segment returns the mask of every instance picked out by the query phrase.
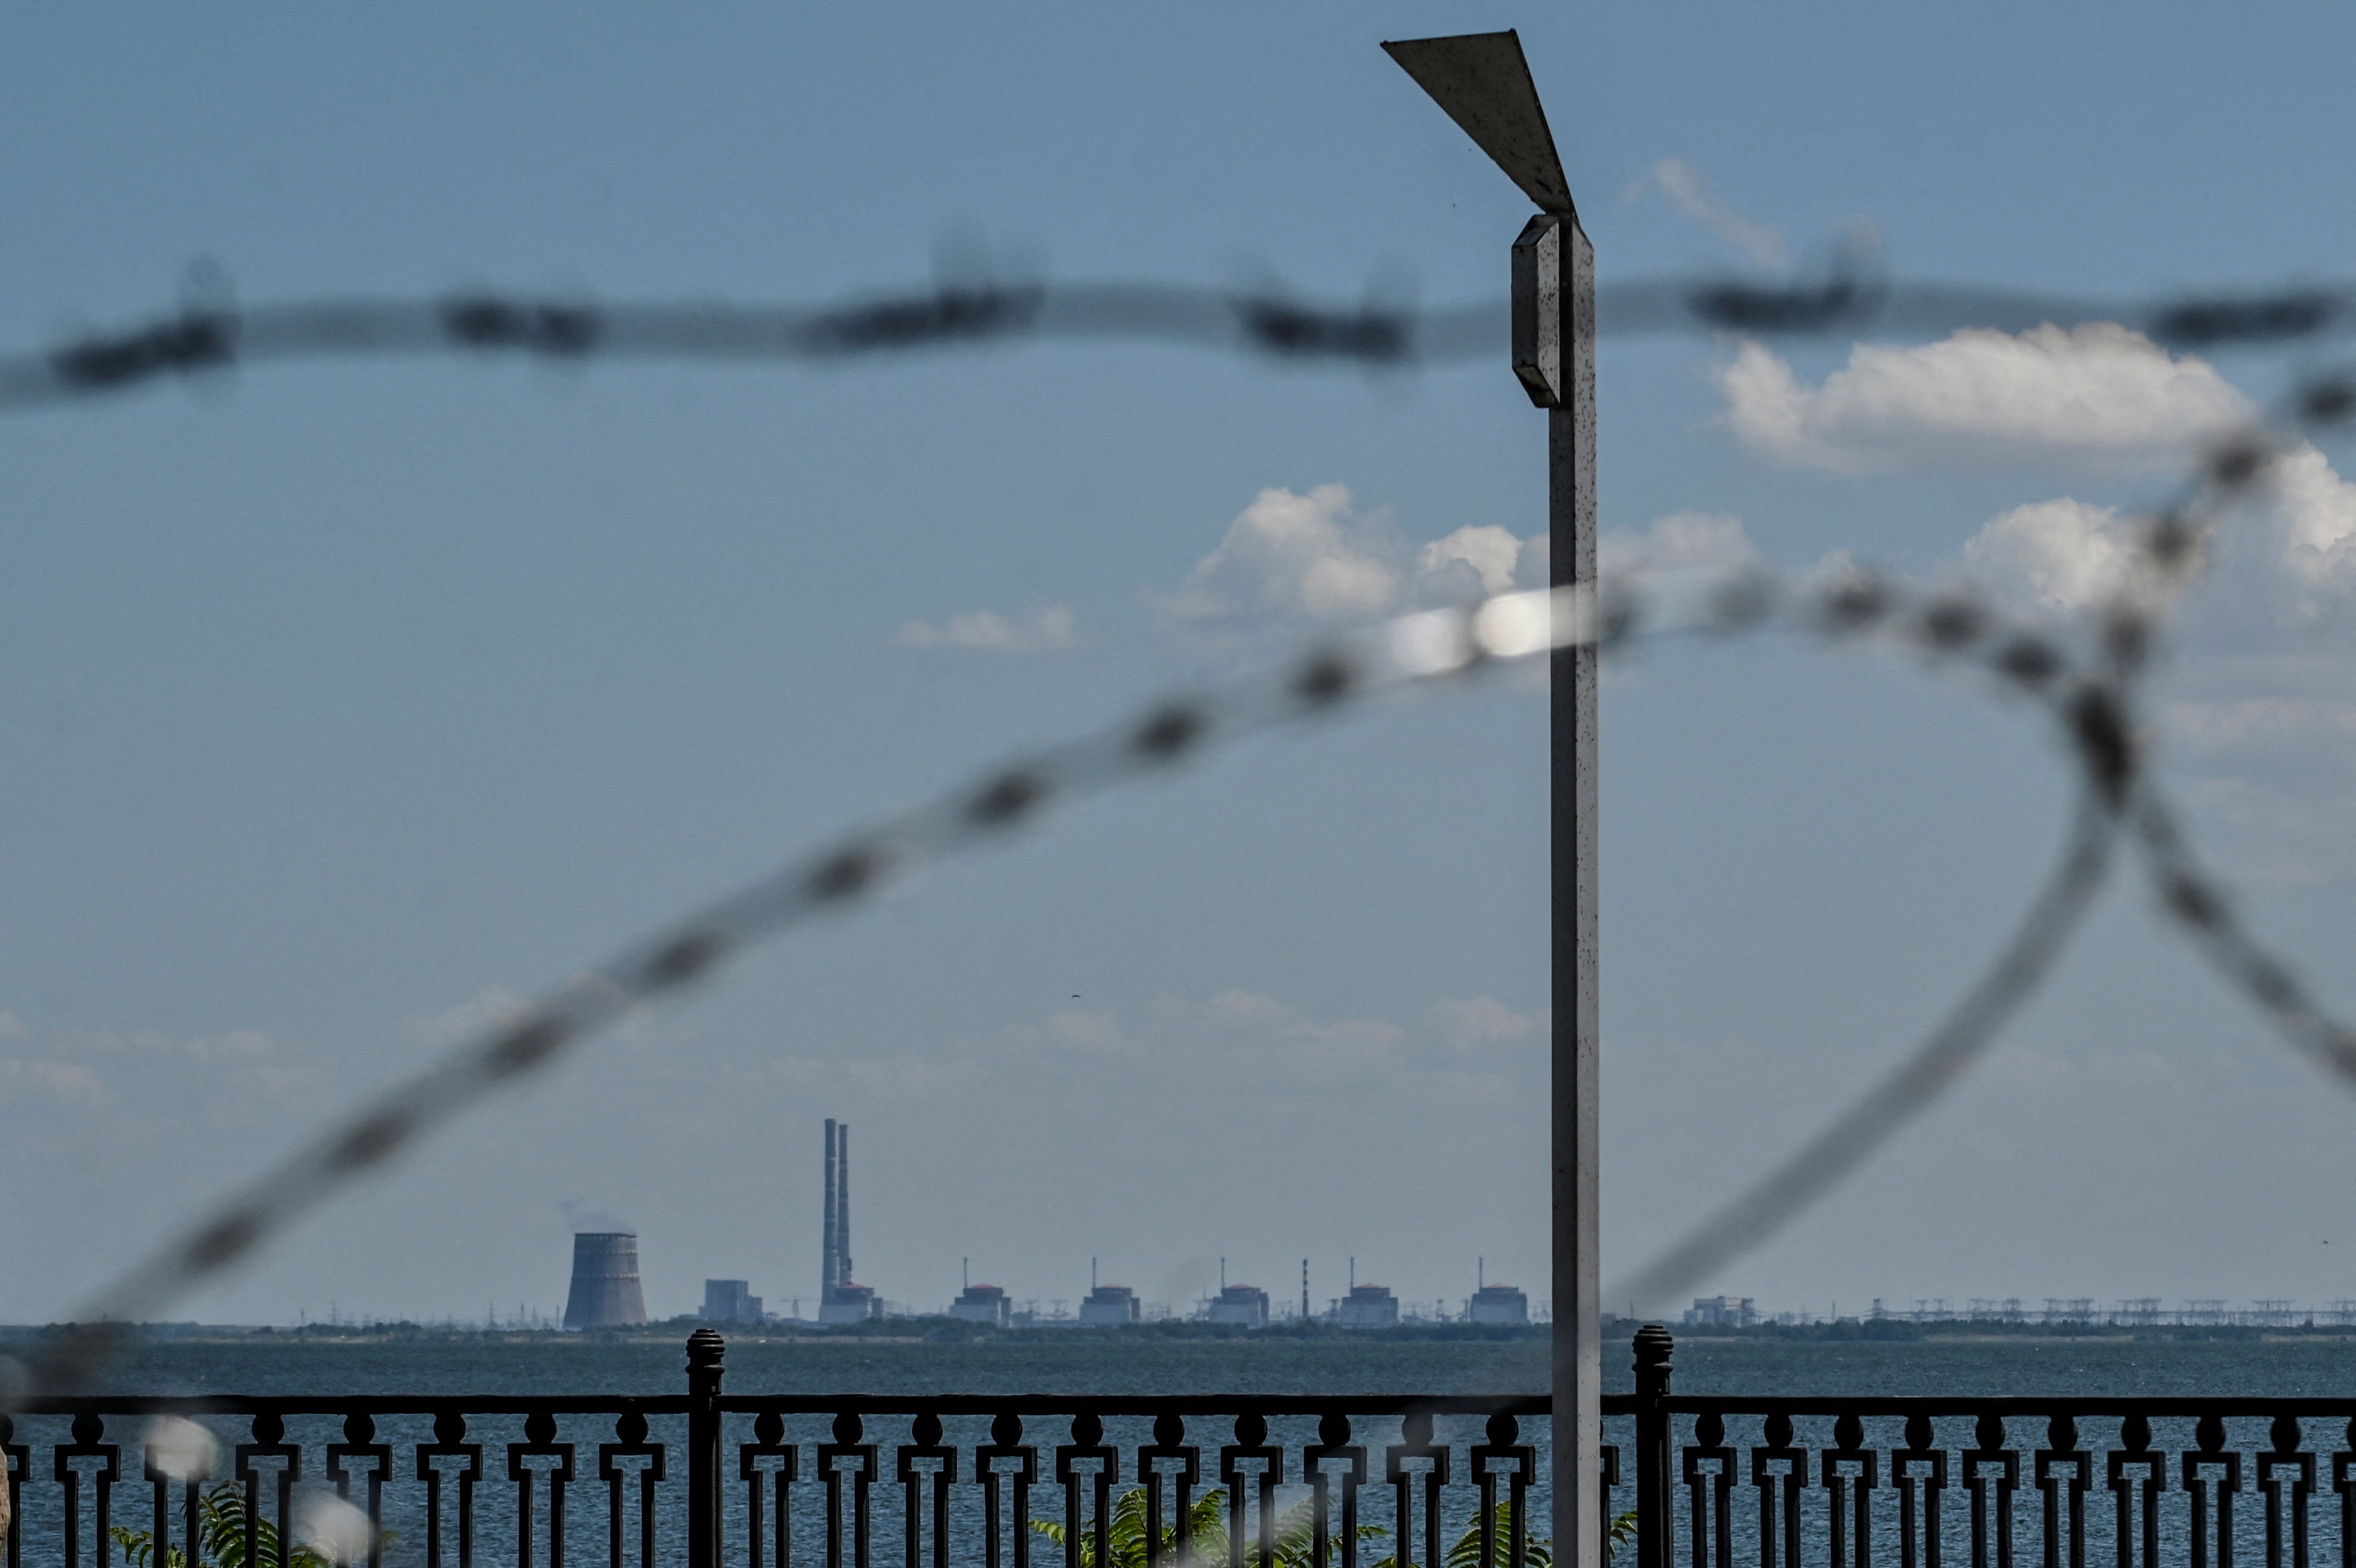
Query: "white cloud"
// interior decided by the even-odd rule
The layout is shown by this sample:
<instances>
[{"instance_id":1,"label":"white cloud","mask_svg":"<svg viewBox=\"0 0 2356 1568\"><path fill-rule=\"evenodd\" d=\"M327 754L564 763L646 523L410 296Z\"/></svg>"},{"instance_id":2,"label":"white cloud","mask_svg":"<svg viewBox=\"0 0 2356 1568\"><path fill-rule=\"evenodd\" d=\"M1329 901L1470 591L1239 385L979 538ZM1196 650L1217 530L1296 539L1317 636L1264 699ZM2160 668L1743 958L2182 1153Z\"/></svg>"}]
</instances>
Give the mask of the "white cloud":
<instances>
[{"instance_id":1,"label":"white cloud","mask_svg":"<svg viewBox=\"0 0 2356 1568\"><path fill-rule=\"evenodd\" d=\"M1327 483L1301 495L1286 489L1265 489L1231 522L1219 546L1200 562L1179 590L1163 603L1168 613L1184 619L1230 619L1255 614L1326 620L1363 618L1380 614L1395 604L1402 583L1393 546L1379 519L1360 518L1346 486Z\"/></svg>"},{"instance_id":2,"label":"white cloud","mask_svg":"<svg viewBox=\"0 0 2356 1568\"><path fill-rule=\"evenodd\" d=\"M1484 1046L1529 1040L1537 1036L1539 1022L1488 997L1442 1001L1433 1010L1444 1037L1458 1050L1470 1050Z\"/></svg>"},{"instance_id":3,"label":"white cloud","mask_svg":"<svg viewBox=\"0 0 2356 1568\"><path fill-rule=\"evenodd\" d=\"M2340 477L2321 451L2303 442L2276 461L2265 489L2223 516L2216 568L2258 592L2253 602L2310 617L2343 601L2356 589L2356 485ZM2025 605L2050 609L2081 609L2097 604L2119 587L2134 557L2136 521L2113 508L2062 498L2019 506L1992 520L1964 546L1964 564L1974 577Z\"/></svg>"},{"instance_id":4,"label":"white cloud","mask_svg":"<svg viewBox=\"0 0 2356 1568\"><path fill-rule=\"evenodd\" d=\"M2356 740L2356 700L2277 693L2249 698L2192 698L2168 704L2168 739L2194 752L2235 752L2267 747L2308 747L2319 740Z\"/></svg>"},{"instance_id":5,"label":"white cloud","mask_svg":"<svg viewBox=\"0 0 2356 1568\"><path fill-rule=\"evenodd\" d=\"M527 1005L526 999L496 983L482 990L469 999L434 1014L412 1015L404 1020L404 1031L421 1045L444 1049L482 1034L518 1016Z\"/></svg>"},{"instance_id":6,"label":"white cloud","mask_svg":"<svg viewBox=\"0 0 2356 1568\"><path fill-rule=\"evenodd\" d=\"M1423 545L1416 556L1416 572L1426 583L1450 575L1458 567L1470 574L1466 580L1476 594L1498 594L1514 587L1525 542L1509 530L1498 525L1476 525L1461 528L1440 539Z\"/></svg>"},{"instance_id":7,"label":"white cloud","mask_svg":"<svg viewBox=\"0 0 2356 1568\"><path fill-rule=\"evenodd\" d=\"M1258 993L1232 990L1214 994L1200 1009L1200 1016L1207 1023L1225 1028L1272 1028L1289 1022L1292 1011L1275 999Z\"/></svg>"},{"instance_id":8,"label":"white cloud","mask_svg":"<svg viewBox=\"0 0 2356 1568\"><path fill-rule=\"evenodd\" d=\"M937 622L918 620L905 624L894 635L894 640L905 646L926 649L952 649L991 653L1020 654L1065 651L1078 644L1076 617L1068 607L1058 602L1037 605L1012 618L987 609L951 615Z\"/></svg>"},{"instance_id":9,"label":"white cloud","mask_svg":"<svg viewBox=\"0 0 2356 1568\"><path fill-rule=\"evenodd\" d=\"M2239 760L2239 769L2194 774L2179 792L2208 858L2231 885L2243 887L2313 886L2356 881L2356 828L2347 810L2349 770L2343 760L2318 787L2295 768L2249 766L2254 746L2245 742L2233 748L2244 754L2237 759L2211 754L2211 762ZM2301 736L2297 744L2276 748L2277 765L2285 753L2329 746L2336 740L2344 759L2344 740L2329 734Z\"/></svg>"},{"instance_id":10,"label":"white cloud","mask_svg":"<svg viewBox=\"0 0 2356 1568\"><path fill-rule=\"evenodd\" d=\"M2206 550L2206 573L2169 618L2166 701L2153 741L2169 768L2183 770L2171 788L2190 808L2192 830L2222 873L2236 883L2308 884L2356 877L2356 832L2350 827L2345 805L2356 760L2356 685L2348 654L2356 606L2356 487L2339 476L2322 453L2303 443L2280 456L2265 487L2218 516ZM2067 496L2015 508L1993 519L1964 546L1963 573L2029 613L2076 612L2103 605L2125 582L2134 562L2141 519Z\"/></svg>"},{"instance_id":11,"label":"white cloud","mask_svg":"<svg viewBox=\"0 0 2356 1568\"><path fill-rule=\"evenodd\" d=\"M1302 1079L1321 1081L1351 1079L1391 1078L1400 1074L1403 1031L1391 1025L1370 1021L1344 1021L1328 1024L1298 1022L1280 1033L1266 1053L1276 1064Z\"/></svg>"},{"instance_id":12,"label":"white cloud","mask_svg":"<svg viewBox=\"0 0 2356 1568\"><path fill-rule=\"evenodd\" d=\"M2118 590L2133 557L2133 542L2116 510L2065 498L2016 507L1993 520L1965 545L1966 568L1990 586L2010 597L2048 608L2082 609L2101 602Z\"/></svg>"},{"instance_id":13,"label":"white cloud","mask_svg":"<svg viewBox=\"0 0 2356 1568\"><path fill-rule=\"evenodd\" d=\"M1672 156L1657 160L1627 191L1631 200L1649 186L1657 188L1684 214L1730 243L1759 265L1780 269L1787 264L1786 239L1780 231L1740 217L1710 197L1697 171L1683 158Z\"/></svg>"},{"instance_id":14,"label":"white cloud","mask_svg":"<svg viewBox=\"0 0 2356 1568\"><path fill-rule=\"evenodd\" d=\"M2175 470L2194 450L2251 417L2250 401L2201 359L2174 359L2149 339L2115 324L2092 324L2067 330L2048 325L2017 335L1985 329L1965 329L1938 343L1901 349L1862 344L1819 387L1804 386L1786 361L1762 345L1747 342L1717 375L1730 425L1744 445L1781 461L1841 472L1941 467L2040 468L2103 475Z\"/></svg>"},{"instance_id":15,"label":"white cloud","mask_svg":"<svg viewBox=\"0 0 2356 1568\"><path fill-rule=\"evenodd\" d=\"M2270 478L2270 503L2277 510L2284 533L2284 562L2299 579L2313 587L2356 588L2356 486L2339 476L2324 455L2310 444L2302 444L2275 463Z\"/></svg>"},{"instance_id":16,"label":"white cloud","mask_svg":"<svg viewBox=\"0 0 2356 1568\"><path fill-rule=\"evenodd\" d=\"M97 1073L84 1064L19 1058L0 1058L0 1104L36 1099L94 1109L109 1103L113 1097Z\"/></svg>"},{"instance_id":17,"label":"white cloud","mask_svg":"<svg viewBox=\"0 0 2356 1568\"><path fill-rule=\"evenodd\" d=\"M1417 604L1452 604L1514 589L1544 587L1548 583L1549 539L1543 532L1523 538L1501 524L1469 524L1419 546L1405 545L1384 516L1360 514L1346 487L1329 483L1302 494L1281 489L1264 489L1229 525L1218 547L1201 561L1178 590L1158 601L1166 613L1184 623L1237 623L1251 618L1323 621L1372 618ZM1740 518L1726 513L1687 511L1660 516L1641 531L1613 530L1599 539L1599 567L1606 574L1723 574L1761 564Z\"/></svg>"},{"instance_id":18,"label":"white cloud","mask_svg":"<svg viewBox=\"0 0 2356 1568\"><path fill-rule=\"evenodd\" d=\"M1346 486L1333 482L1301 493L1280 488L1262 490L1229 524L1218 547L1202 560L1176 592L1157 598L1162 610L1182 623L1232 625L1252 619L1335 622L1369 619L1417 604L1459 603L1515 587L1544 585L1547 551L1544 534L1525 540L1500 524L1470 524L1420 546L1407 545L1384 512L1361 513Z\"/></svg>"},{"instance_id":19,"label":"white cloud","mask_svg":"<svg viewBox=\"0 0 2356 1568\"><path fill-rule=\"evenodd\" d=\"M2356 742L2356 700L2270 694L2233 698L2180 700L2168 704L2164 712L2168 736L2176 746L2193 752L2234 752L2261 749L2311 747L2321 742Z\"/></svg>"},{"instance_id":20,"label":"white cloud","mask_svg":"<svg viewBox=\"0 0 2356 1568\"><path fill-rule=\"evenodd\" d=\"M1759 564L1760 557L1740 520L1731 514L1683 511L1657 518L1644 531L1613 530L1600 536L1598 545L1599 571L1607 575L1657 574L1696 570L1713 573L1730 572Z\"/></svg>"},{"instance_id":21,"label":"white cloud","mask_svg":"<svg viewBox=\"0 0 2356 1568\"><path fill-rule=\"evenodd\" d=\"M1412 1104L1477 1079L1482 1094L1508 1074L1543 1070L1543 1053L1508 1049L1469 1063L1465 1057L1542 1040L1543 1021L1487 997L1444 1001L1432 1006L1427 1024L1412 1028L1378 1017L1313 1017L1265 993L1237 989L1194 1000L1168 996L1126 1018L1108 1011L1068 1009L979 1038L868 1059L776 1058L770 1069L795 1081L831 1084L891 1100L1048 1081L1059 1095L1086 1095L1093 1085L1120 1085L1124 1091L1164 1092L1188 1083L1252 1080L1265 1110L1302 1094L1350 1093Z\"/></svg>"},{"instance_id":22,"label":"white cloud","mask_svg":"<svg viewBox=\"0 0 2356 1568\"><path fill-rule=\"evenodd\" d=\"M1136 1055L1140 1048L1125 1036L1115 1015L1100 1011L1068 1010L1051 1015L1043 1029L1050 1042L1068 1050L1092 1056Z\"/></svg>"},{"instance_id":23,"label":"white cloud","mask_svg":"<svg viewBox=\"0 0 2356 1568\"><path fill-rule=\"evenodd\" d=\"M214 1036L176 1036L155 1029L91 1030L29 1027L11 1015L1 1015L0 1035L11 1047L0 1062L0 1109L22 1109L36 1102L105 1114L114 1133L127 1138L144 1135L138 1129L195 1111L215 1126L244 1126L264 1118L284 1117L289 1105L315 1101L327 1082L327 1068L307 1048L252 1030L234 1030Z\"/></svg>"}]
</instances>

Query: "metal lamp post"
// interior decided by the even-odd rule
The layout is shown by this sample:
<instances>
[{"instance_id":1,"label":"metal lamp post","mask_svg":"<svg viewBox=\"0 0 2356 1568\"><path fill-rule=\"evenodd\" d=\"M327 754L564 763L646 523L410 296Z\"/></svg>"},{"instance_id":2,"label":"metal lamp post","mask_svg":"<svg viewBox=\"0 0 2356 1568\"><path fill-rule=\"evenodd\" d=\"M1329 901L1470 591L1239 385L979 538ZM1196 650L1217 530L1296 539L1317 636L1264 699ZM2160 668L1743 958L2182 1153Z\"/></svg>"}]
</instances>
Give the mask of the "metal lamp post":
<instances>
[{"instance_id":1,"label":"metal lamp post","mask_svg":"<svg viewBox=\"0 0 2356 1568\"><path fill-rule=\"evenodd\" d=\"M1601 1316L1598 1236L1597 685L1593 649L1560 649L1551 656L1552 1257L1553 1541L1562 1568L1601 1568ZM1594 280L1592 247L1583 231L1517 34L1513 31L1384 43L1383 48L1540 209L1512 246L1512 369L1548 423L1550 586L1594 582L1596 572Z\"/></svg>"}]
</instances>

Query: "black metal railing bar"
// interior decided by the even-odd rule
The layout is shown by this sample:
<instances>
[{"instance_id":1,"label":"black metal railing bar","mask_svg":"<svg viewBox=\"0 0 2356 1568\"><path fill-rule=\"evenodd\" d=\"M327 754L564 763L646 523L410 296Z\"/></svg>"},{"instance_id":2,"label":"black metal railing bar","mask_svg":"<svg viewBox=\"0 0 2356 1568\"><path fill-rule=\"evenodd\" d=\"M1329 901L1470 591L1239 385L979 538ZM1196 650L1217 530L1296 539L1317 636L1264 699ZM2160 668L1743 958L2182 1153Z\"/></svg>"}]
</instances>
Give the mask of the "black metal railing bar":
<instances>
[{"instance_id":1,"label":"black metal railing bar","mask_svg":"<svg viewBox=\"0 0 2356 1568\"><path fill-rule=\"evenodd\" d=\"M659 1396L100 1396L51 1400L0 1423L13 1504L9 1561L112 1568L118 1525L208 1557L199 1504L229 1485L255 1568L284 1568L284 1543L302 1539L305 1501L332 1496L366 1527L336 1549L338 1568L380 1567L391 1527L400 1561L466 1568L480 1557L561 1568L569 1557L685 1568L896 1565L1110 1563L1111 1520L1124 1509L1147 1520L1145 1568L1200 1556L1185 1541L1213 1487L1229 1568L1354 1568L1381 1552L1403 1568L1466 1554L1489 1568L1526 1568L1535 1543L1529 1511L1551 1487L1543 1395L903 1395L726 1393L720 1337L706 1329L691 1340L691 1392ZM1673 1392L1671 1337L1654 1326L1639 1335L1636 1391L1605 1397L1604 1520L1634 1481L1633 1568L1832 1568L2192 1563L2294 1568L2356 1552L2356 1397L2209 1394L1762 1396ZM185 1423L241 1417L246 1430L190 1448Z\"/></svg>"}]
</instances>

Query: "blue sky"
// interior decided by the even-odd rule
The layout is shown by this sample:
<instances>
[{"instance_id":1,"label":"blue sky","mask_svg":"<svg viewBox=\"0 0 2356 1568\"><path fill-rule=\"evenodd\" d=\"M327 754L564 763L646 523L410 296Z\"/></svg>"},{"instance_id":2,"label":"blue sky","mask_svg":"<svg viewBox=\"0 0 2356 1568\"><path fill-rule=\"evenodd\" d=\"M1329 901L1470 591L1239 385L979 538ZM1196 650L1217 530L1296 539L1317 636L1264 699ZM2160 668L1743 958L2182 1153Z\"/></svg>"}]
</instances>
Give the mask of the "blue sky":
<instances>
[{"instance_id":1,"label":"blue sky","mask_svg":"<svg viewBox=\"0 0 2356 1568\"><path fill-rule=\"evenodd\" d=\"M423 1064L455 1030L830 833L1358 611L1408 602L1434 541L1543 525L1543 428L1501 363L1382 375L1115 342L977 349L811 369L406 360L264 367L1 422L0 818L0 1318L46 1318L333 1110ZM1380 52L1378 38L1519 27L1607 280L1823 261L1868 223L1897 275L2114 295L2344 275L2356 248L2343 12L1984 6L1940 19L1864 6L1578 8L1259 7L505 12L60 11L23 18L0 66L0 341L28 348L154 312L204 256L249 300L497 286L599 296L817 301L927 285L943 251L1046 275L1493 298L1526 204ZM689 1308L706 1275L746 1277L776 1304L816 1291L820 1118L857 1127L859 1273L895 1300L946 1301L962 1257L1020 1296L1076 1296L1090 1256L1155 1299L1184 1300L1216 1273L1336 1294L1346 1265L1426 1300L1545 1278L1543 703L1526 680L1244 746L1178 780L1087 805L1005 852L937 868L881 908L776 948L477 1117L189 1308L217 1320L560 1305L573 1218L637 1226L655 1311ZM1803 1135L1931 1022L2024 902L2065 821L2067 772L2036 717L1955 678L1772 639L1642 651L1605 689L1606 1273L1622 1272ZM1797 1306L1936 1295L2356 1296L2336 1231L2356 1107L2261 1035L2121 884L2068 969L1981 1075L1844 1193L1715 1285ZM1676 535L1805 571L1837 550L1929 576L1970 572L2036 612L2068 617L2100 574L2123 507L2165 492L2189 443L2328 355L2319 348L2188 362L2115 334L1965 345L1615 340L1601 356L1601 511L1626 553ZM2326 452L2222 547L2159 692L2166 774L2254 921L2347 1005L2356 715L2339 541L2356 515ZM1303 589L1319 561L1365 587L1337 601Z\"/></svg>"}]
</instances>

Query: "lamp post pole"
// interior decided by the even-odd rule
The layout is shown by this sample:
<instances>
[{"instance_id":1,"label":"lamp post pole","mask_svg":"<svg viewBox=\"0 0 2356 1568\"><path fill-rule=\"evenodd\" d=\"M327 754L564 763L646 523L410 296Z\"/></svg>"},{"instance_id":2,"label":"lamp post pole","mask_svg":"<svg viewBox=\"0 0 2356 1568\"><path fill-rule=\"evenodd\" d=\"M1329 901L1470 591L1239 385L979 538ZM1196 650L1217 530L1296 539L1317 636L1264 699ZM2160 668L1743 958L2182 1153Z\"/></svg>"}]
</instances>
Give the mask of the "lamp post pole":
<instances>
[{"instance_id":1,"label":"lamp post pole","mask_svg":"<svg viewBox=\"0 0 2356 1568\"><path fill-rule=\"evenodd\" d=\"M1598 1212L1597 654L1590 646L1558 649L1550 659L1552 1364L1553 1544L1560 1568L1601 1568L1601 1331ZM1594 252L1582 230L1516 34L1507 32L1386 43L1384 48L1540 208L1513 245L1513 371L1548 421L1549 585L1556 588L1596 581Z\"/></svg>"}]
</instances>

